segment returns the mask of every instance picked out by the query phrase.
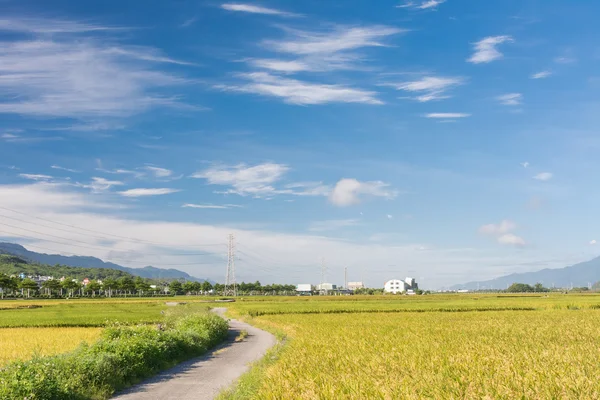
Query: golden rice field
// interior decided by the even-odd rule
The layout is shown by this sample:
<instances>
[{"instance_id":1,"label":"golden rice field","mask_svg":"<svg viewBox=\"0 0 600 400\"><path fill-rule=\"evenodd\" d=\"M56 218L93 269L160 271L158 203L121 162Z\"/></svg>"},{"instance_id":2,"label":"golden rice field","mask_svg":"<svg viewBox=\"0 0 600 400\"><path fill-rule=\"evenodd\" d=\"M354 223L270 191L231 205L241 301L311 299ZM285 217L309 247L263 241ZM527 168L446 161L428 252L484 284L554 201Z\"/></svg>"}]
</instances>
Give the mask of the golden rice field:
<instances>
[{"instance_id":1,"label":"golden rice field","mask_svg":"<svg viewBox=\"0 0 600 400\"><path fill-rule=\"evenodd\" d=\"M265 303L265 310L278 312L245 319L252 323L288 337L276 361L263 367L259 377L245 384L254 385L254 390L227 394L224 398L280 399L594 399L600 398L600 311L592 306L600 300L597 296L543 298L541 307L528 310L442 312L438 311L416 312L365 312L359 307L352 313L352 303L346 302L345 313L331 304L332 313L298 313L299 309L290 303L288 314L274 305ZM530 305L534 300L510 298L505 302L513 306ZM236 304L231 311L240 315L249 310L249 304ZM486 306L500 304L494 299L483 299ZM427 304L429 310L440 309L440 305ZM303 305L302 310L316 306L312 301L310 307ZM260 310L260 306L255 304L253 310ZM465 304L473 301L465 297Z\"/></svg>"},{"instance_id":2,"label":"golden rice field","mask_svg":"<svg viewBox=\"0 0 600 400\"><path fill-rule=\"evenodd\" d=\"M92 343L98 339L101 332L101 328L5 328L0 330L0 367L11 361L29 359L36 355L42 356L63 353L70 351L77 347L82 342Z\"/></svg>"}]
</instances>

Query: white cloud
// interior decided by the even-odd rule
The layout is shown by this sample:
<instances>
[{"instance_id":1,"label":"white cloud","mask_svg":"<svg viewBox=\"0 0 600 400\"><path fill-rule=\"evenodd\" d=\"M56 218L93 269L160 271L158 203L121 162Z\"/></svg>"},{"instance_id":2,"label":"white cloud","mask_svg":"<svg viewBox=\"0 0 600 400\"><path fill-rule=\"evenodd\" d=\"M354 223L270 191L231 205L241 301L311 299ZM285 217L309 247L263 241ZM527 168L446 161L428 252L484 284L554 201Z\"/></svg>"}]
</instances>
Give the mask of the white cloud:
<instances>
[{"instance_id":1,"label":"white cloud","mask_svg":"<svg viewBox=\"0 0 600 400\"><path fill-rule=\"evenodd\" d=\"M295 60L264 59L252 59L248 61L248 62L255 67L264 69L268 69L274 71L286 73L292 73L311 70L311 66L309 66L306 62Z\"/></svg>"},{"instance_id":2,"label":"white cloud","mask_svg":"<svg viewBox=\"0 0 600 400\"><path fill-rule=\"evenodd\" d=\"M360 221L353 219L343 219L339 220L333 220L315 221L311 223L308 230L313 232L328 231L338 230L344 228L358 225Z\"/></svg>"},{"instance_id":3,"label":"white cloud","mask_svg":"<svg viewBox=\"0 0 600 400\"><path fill-rule=\"evenodd\" d=\"M525 167L523 168L528 168L530 164L529 162L525 162L521 163L521 166Z\"/></svg>"},{"instance_id":4,"label":"white cloud","mask_svg":"<svg viewBox=\"0 0 600 400\"><path fill-rule=\"evenodd\" d=\"M185 83L186 80L158 69L159 64L178 62L162 55L156 49L148 47L119 45L109 39L110 45L77 33L109 29L71 22L44 20L25 20L8 22L4 19L4 30L27 33L34 36L16 40L0 42L0 89L6 98L0 104L0 113L7 113L45 117L89 118L108 117L125 117L157 107L172 106L183 107L176 97L163 94L166 89ZM49 32L61 32L61 35L43 35Z\"/></svg>"},{"instance_id":5,"label":"white cloud","mask_svg":"<svg viewBox=\"0 0 600 400\"><path fill-rule=\"evenodd\" d=\"M560 64L572 64L577 62L577 59L573 57L563 56L559 56L554 59L554 62Z\"/></svg>"},{"instance_id":6,"label":"white cloud","mask_svg":"<svg viewBox=\"0 0 600 400\"><path fill-rule=\"evenodd\" d=\"M191 222L169 222L162 216L145 214L143 220L138 212L130 212L116 201L115 197L101 194L81 193L70 186L36 183L16 185L0 185L0 206L26 213L15 217L26 219L36 225L36 233L24 233L21 229L2 227L0 234L3 240L21 243L32 250L46 253L73 254L92 256L132 267L154 266L180 269L199 277L204 277L223 282L223 269L227 235L234 232L240 250L257 255L268 270L240 267L236 272L239 280L283 283L294 282L318 282L318 275L310 271L316 271L315 256L325 254L332 274L343 277L343 266L348 265L348 274L356 274L360 265L390 265L402 260L404 265L411 265L427 278L427 288L435 288L468 281L488 279L518 270L523 273L525 263L538 262L535 267L525 267L531 270L538 269L539 262L550 257L546 249L542 254L519 252L506 253L485 249L428 247L427 251L418 250L425 244L408 242L396 237L388 244L381 242L339 240L318 235L300 234L262 229L241 228L227 225L214 225ZM91 230L117 235L122 238L64 227L68 232L54 230L54 223L35 220L32 215ZM364 276L369 286L375 286L389 277L389 272L375 267ZM573 264L584 259L567 259L551 251L552 262L544 263L544 267L555 268ZM74 247L70 239L87 242L95 248L87 249ZM180 255L198 247L210 254L197 256ZM49 234L63 236L66 240L48 241ZM12 215L4 209L3 214Z\"/></svg>"},{"instance_id":7,"label":"white cloud","mask_svg":"<svg viewBox=\"0 0 600 400\"><path fill-rule=\"evenodd\" d=\"M259 164L260 165L248 166L245 164L240 164L233 166L214 166L202 171L197 172L192 175L193 178L207 179L208 183L213 185L232 186L226 193L238 194L243 196L250 195L257 197L273 194L276 190L272 185L280 179L289 170L288 166L281 164L269 163Z\"/></svg>"},{"instance_id":8,"label":"white cloud","mask_svg":"<svg viewBox=\"0 0 600 400\"><path fill-rule=\"evenodd\" d=\"M408 8L425 10L430 9L434 9L439 5L445 2L447 0L426 0L417 5L414 1L409 1L402 5L398 5L395 7L400 8Z\"/></svg>"},{"instance_id":9,"label":"white cloud","mask_svg":"<svg viewBox=\"0 0 600 400\"><path fill-rule=\"evenodd\" d=\"M12 17L10 18L0 19L0 31L22 32L42 34L75 33L79 33L97 31L105 31L118 29L119 28L114 28L88 24L84 24L72 21L64 20L54 20L31 18L22 18Z\"/></svg>"},{"instance_id":10,"label":"white cloud","mask_svg":"<svg viewBox=\"0 0 600 400\"><path fill-rule=\"evenodd\" d=\"M105 191L109 189L114 186L122 186L125 184L120 181L113 181L100 177L92 177L92 182L87 185L79 185L83 187L90 188L94 192L100 192Z\"/></svg>"},{"instance_id":11,"label":"white cloud","mask_svg":"<svg viewBox=\"0 0 600 400\"><path fill-rule=\"evenodd\" d=\"M479 228L479 233L487 235L500 235L505 234L515 229L516 229L517 225L512 221L508 220L504 220L499 224L492 224L484 225Z\"/></svg>"},{"instance_id":12,"label":"white cloud","mask_svg":"<svg viewBox=\"0 0 600 400\"><path fill-rule=\"evenodd\" d=\"M446 119L465 118L471 116L471 114L465 113L429 113L424 115L427 118L442 119Z\"/></svg>"},{"instance_id":13,"label":"white cloud","mask_svg":"<svg viewBox=\"0 0 600 400\"><path fill-rule=\"evenodd\" d=\"M393 216L389 214L387 214L387 218L389 219L393 219Z\"/></svg>"},{"instance_id":14,"label":"white cloud","mask_svg":"<svg viewBox=\"0 0 600 400\"><path fill-rule=\"evenodd\" d=\"M5 139L12 139L19 138L20 136L13 134L7 133L0 135L0 138Z\"/></svg>"},{"instance_id":15,"label":"white cloud","mask_svg":"<svg viewBox=\"0 0 600 400\"><path fill-rule=\"evenodd\" d=\"M353 27L338 26L334 29L326 32L312 32L289 29L285 29L294 36L287 40L278 41L268 40L264 41L263 44L274 51L298 55L331 54L366 47L378 47L385 46L379 39L405 32L405 30L393 27L383 26L375 26Z\"/></svg>"},{"instance_id":16,"label":"white cloud","mask_svg":"<svg viewBox=\"0 0 600 400\"><path fill-rule=\"evenodd\" d=\"M152 196L169 194L178 192L181 190L169 188L138 188L136 189L132 189L120 192L119 194L126 197L137 197Z\"/></svg>"},{"instance_id":17,"label":"white cloud","mask_svg":"<svg viewBox=\"0 0 600 400\"><path fill-rule=\"evenodd\" d=\"M180 206L183 208L187 208L208 209L224 209L237 208L241 208L244 206L232 204L215 205L211 204L197 204L187 203Z\"/></svg>"},{"instance_id":18,"label":"white cloud","mask_svg":"<svg viewBox=\"0 0 600 400\"><path fill-rule=\"evenodd\" d=\"M552 72L547 70L543 71L541 71L533 74L531 75L531 79L541 79L546 78L552 75Z\"/></svg>"},{"instance_id":19,"label":"white cloud","mask_svg":"<svg viewBox=\"0 0 600 400\"><path fill-rule=\"evenodd\" d=\"M447 90L460 85L464 84L464 78L459 77L426 76L418 80L388 85L400 90L416 93L421 93L414 98L420 102L449 98L450 96L446 94Z\"/></svg>"},{"instance_id":20,"label":"white cloud","mask_svg":"<svg viewBox=\"0 0 600 400\"><path fill-rule=\"evenodd\" d=\"M238 75L247 82L231 85L219 85L215 86L217 89L269 96L283 99L286 103L298 105L313 105L329 103L353 103L374 104L379 105L384 103L376 98L375 92L358 89L340 85L333 85L313 83L309 82L286 78L263 72L252 72Z\"/></svg>"},{"instance_id":21,"label":"white cloud","mask_svg":"<svg viewBox=\"0 0 600 400\"><path fill-rule=\"evenodd\" d=\"M597 241L596 240L592 240L588 243L591 245L596 245L597 243Z\"/></svg>"},{"instance_id":22,"label":"white cloud","mask_svg":"<svg viewBox=\"0 0 600 400\"><path fill-rule=\"evenodd\" d=\"M497 242L504 245L524 246L526 243L524 239L510 232L516 229L517 225L512 221L508 220L504 220L499 224L491 224L485 225L479 228L479 233L486 235L492 236L496 237Z\"/></svg>"},{"instance_id":23,"label":"white cloud","mask_svg":"<svg viewBox=\"0 0 600 400\"><path fill-rule=\"evenodd\" d=\"M511 245L519 247L525 246L526 244L525 240L521 237L513 234L508 233L510 234L505 234L497 238L498 243L507 245Z\"/></svg>"},{"instance_id":24,"label":"white cloud","mask_svg":"<svg viewBox=\"0 0 600 400\"><path fill-rule=\"evenodd\" d=\"M477 64L482 63L488 63L495 60L502 58L503 54L499 51L498 52L497 46L503 43L507 42L511 42L514 40L509 36L504 35L500 36L493 36L487 37L475 43L474 45L475 53L466 61Z\"/></svg>"},{"instance_id":25,"label":"white cloud","mask_svg":"<svg viewBox=\"0 0 600 400\"><path fill-rule=\"evenodd\" d=\"M553 174L548 172L543 172L534 176L533 179L539 180L542 181L548 181L553 178Z\"/></svg>"},{"instance_id":26,"label":"white cloud","mask_svg":"<svg viewBox=\"0 0 600 400\"><path fill-rule=\"evenodd\" d=\"M19 176L25 179L33 180L38 181L45 181L53 179L53 177L48 175L38 174L29 174L21 173L23 174L19 174Z\"/></svg>"},{"instance_id":27,"label":"white cloud","mask_svg":"<svg viewBox=\"0 0 600 400\"><path fill-rule=\"evenodd\" d=\"M163 168L150 166L143 167L152 173L155 177L160 178L164 178L169 177L171 176L173 172L171 170Z\"/></svg>"},{"instance_id":28,"label":"white cloud","mask_svg":"<svg viewBox=\"0 0 600 400\"><path fill-rule=\"evenodd\" d=\"M68 168L63 167L56 165L52 165L51 168L54 169L59 170L63 170L69 172L75 173L79 173L80 171Z\"/></svg>"},{"instance_id":29,"label":"white cloud","mask_svg":"<svg viewBox=\"0 0 600 400\"><path fill-rule=\"evenodd\" d=\"M522 94L520 93L510 93L502 95L496 97L496 98L502 105L513 106L517 106L522 104Z\"/></svg>"},{"instance_id":30,"label":"white cloud","mask_svg":"<svg viewBox=\"0 0 600 400\"><path fill-rule=\"evenodd\" d=\"M286 17L295 17L302 16L299 14L291 13L275 9L258 6L248 4L234 3L226 3L221 5L221 8L230 11L244 12L249 13L270 15L274 15Z\"/></svg>"},{"instance_id":31,"label":"white cloud","mask_svg":"<svg viewBox=\"0 0 600 400\"><path fill-rule=\"evenodd\" d=\"M329 199L332 204L343 207L360 203L363 197L370 196L383 197L389 199L396 197L397 192L389 189L389 184L379 181L362 182L355 179L346 179L348 178L338 181L329 196Z\"/></svg>"}]
</instances>

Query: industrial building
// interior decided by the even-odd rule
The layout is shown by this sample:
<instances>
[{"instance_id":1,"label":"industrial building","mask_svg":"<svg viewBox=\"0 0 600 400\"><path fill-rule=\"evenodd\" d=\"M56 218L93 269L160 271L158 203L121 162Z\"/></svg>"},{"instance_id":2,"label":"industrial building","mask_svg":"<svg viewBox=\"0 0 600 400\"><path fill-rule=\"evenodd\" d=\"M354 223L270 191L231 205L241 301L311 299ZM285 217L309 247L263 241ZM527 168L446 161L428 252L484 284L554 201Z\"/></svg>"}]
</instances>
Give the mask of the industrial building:
<instances>
[{"instance_id":1,"label":"industrial building","mask_svg":"<svg viewBox=\"0 0 600 400\"><path fill-rule=\"evenodd\" d=\"M296 291L297 295L312 295L312 285L310 284L298 284L296 288Z\"/></svg>"},{"instance_id":2,"label":"industrial building","mask_svg":"<svg viewBox=\"0 0 600 400\"><path fill-rule=\"evenodd\" d=\"M401 293L414 294L418 287L417 283L414 278L407 277L405 280L400 280L396 279L388 281L384 284L384 293L390 293L394 294Z\"/></svg>"},{"instance_id":3,"label":"industrial building","mask_svg":"<svg viewBox=\"0 0 600 400\"><path fill-rule=\"evenodd\" d=\"M364 289L365 287L363 282L348 282L347 287L347 289L353 291L359 289Z\"/></svg>"}]
</instances>

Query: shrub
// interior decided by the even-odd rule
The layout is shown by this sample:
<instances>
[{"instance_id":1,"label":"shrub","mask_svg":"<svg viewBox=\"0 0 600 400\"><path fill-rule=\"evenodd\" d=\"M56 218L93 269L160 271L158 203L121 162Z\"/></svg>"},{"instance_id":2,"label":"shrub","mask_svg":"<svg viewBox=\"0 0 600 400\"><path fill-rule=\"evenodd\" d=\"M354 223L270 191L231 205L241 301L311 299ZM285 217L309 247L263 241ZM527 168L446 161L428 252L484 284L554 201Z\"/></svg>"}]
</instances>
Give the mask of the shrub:
<instances>
[{"instance_id":1,"label":"shrub","mask_svg":"<svg viewBox=\"0 0 600 400\"><path fill-rule=\"evenodd\" d=\"M160 325L121 326L117 325L105 329L101 339L91 346L83 345L73 352L57 356L35 358L29 361L12 363L0 371L0 399L7 399L49 400L60 399L108 399L113 393L189 358L200 355L227 337L228 323L218 316L206 313L188 315L171 321L164 327Z\"/></svg>"}]
</instances>

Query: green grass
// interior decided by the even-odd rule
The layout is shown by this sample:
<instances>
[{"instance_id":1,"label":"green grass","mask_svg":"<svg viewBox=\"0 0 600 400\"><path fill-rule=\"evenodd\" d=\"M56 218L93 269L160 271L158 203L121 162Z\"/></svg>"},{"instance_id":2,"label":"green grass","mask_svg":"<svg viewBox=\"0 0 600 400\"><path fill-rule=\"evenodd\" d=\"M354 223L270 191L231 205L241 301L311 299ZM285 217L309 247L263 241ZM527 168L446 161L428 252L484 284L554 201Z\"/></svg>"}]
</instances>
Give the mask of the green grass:
<instances>
[{"instance_id":1,"label":"green grass","mask_svg":"<svg viewBox=\"0 0 600 400\"><path fill-rule=\"evenodd\" d=\"M115 325L105 329L100 340L92 345L83 345L73 352L57 356L35 358L29 361L12 363L0 370L0 399L42 399L47 400L82 399L108 399L113 393L129 386L155 374L159 371L173 366L179 362L204 353L227 337L228 325L226 321L214 314L207 312L204 306L183 306L184 312L178 309L176 315L167 315L159 325L139 325L133 326Z\"/></svg>"},{"instance_id":2,"label":"green grass","mask_svg":"<svg viewBox=\"0 0 600 400\"><path fill-rule=\"evenodd\" d=\"M162 317L161 312L167 308L163 301L158 301L140 303L132 302L113 302L57 303L44 304L41 308L27 309L0 309L0 328L13 327L98 327L117 322L133 324L134 323L147 323L159 321Z\"/></svg>"}]
</instances>

